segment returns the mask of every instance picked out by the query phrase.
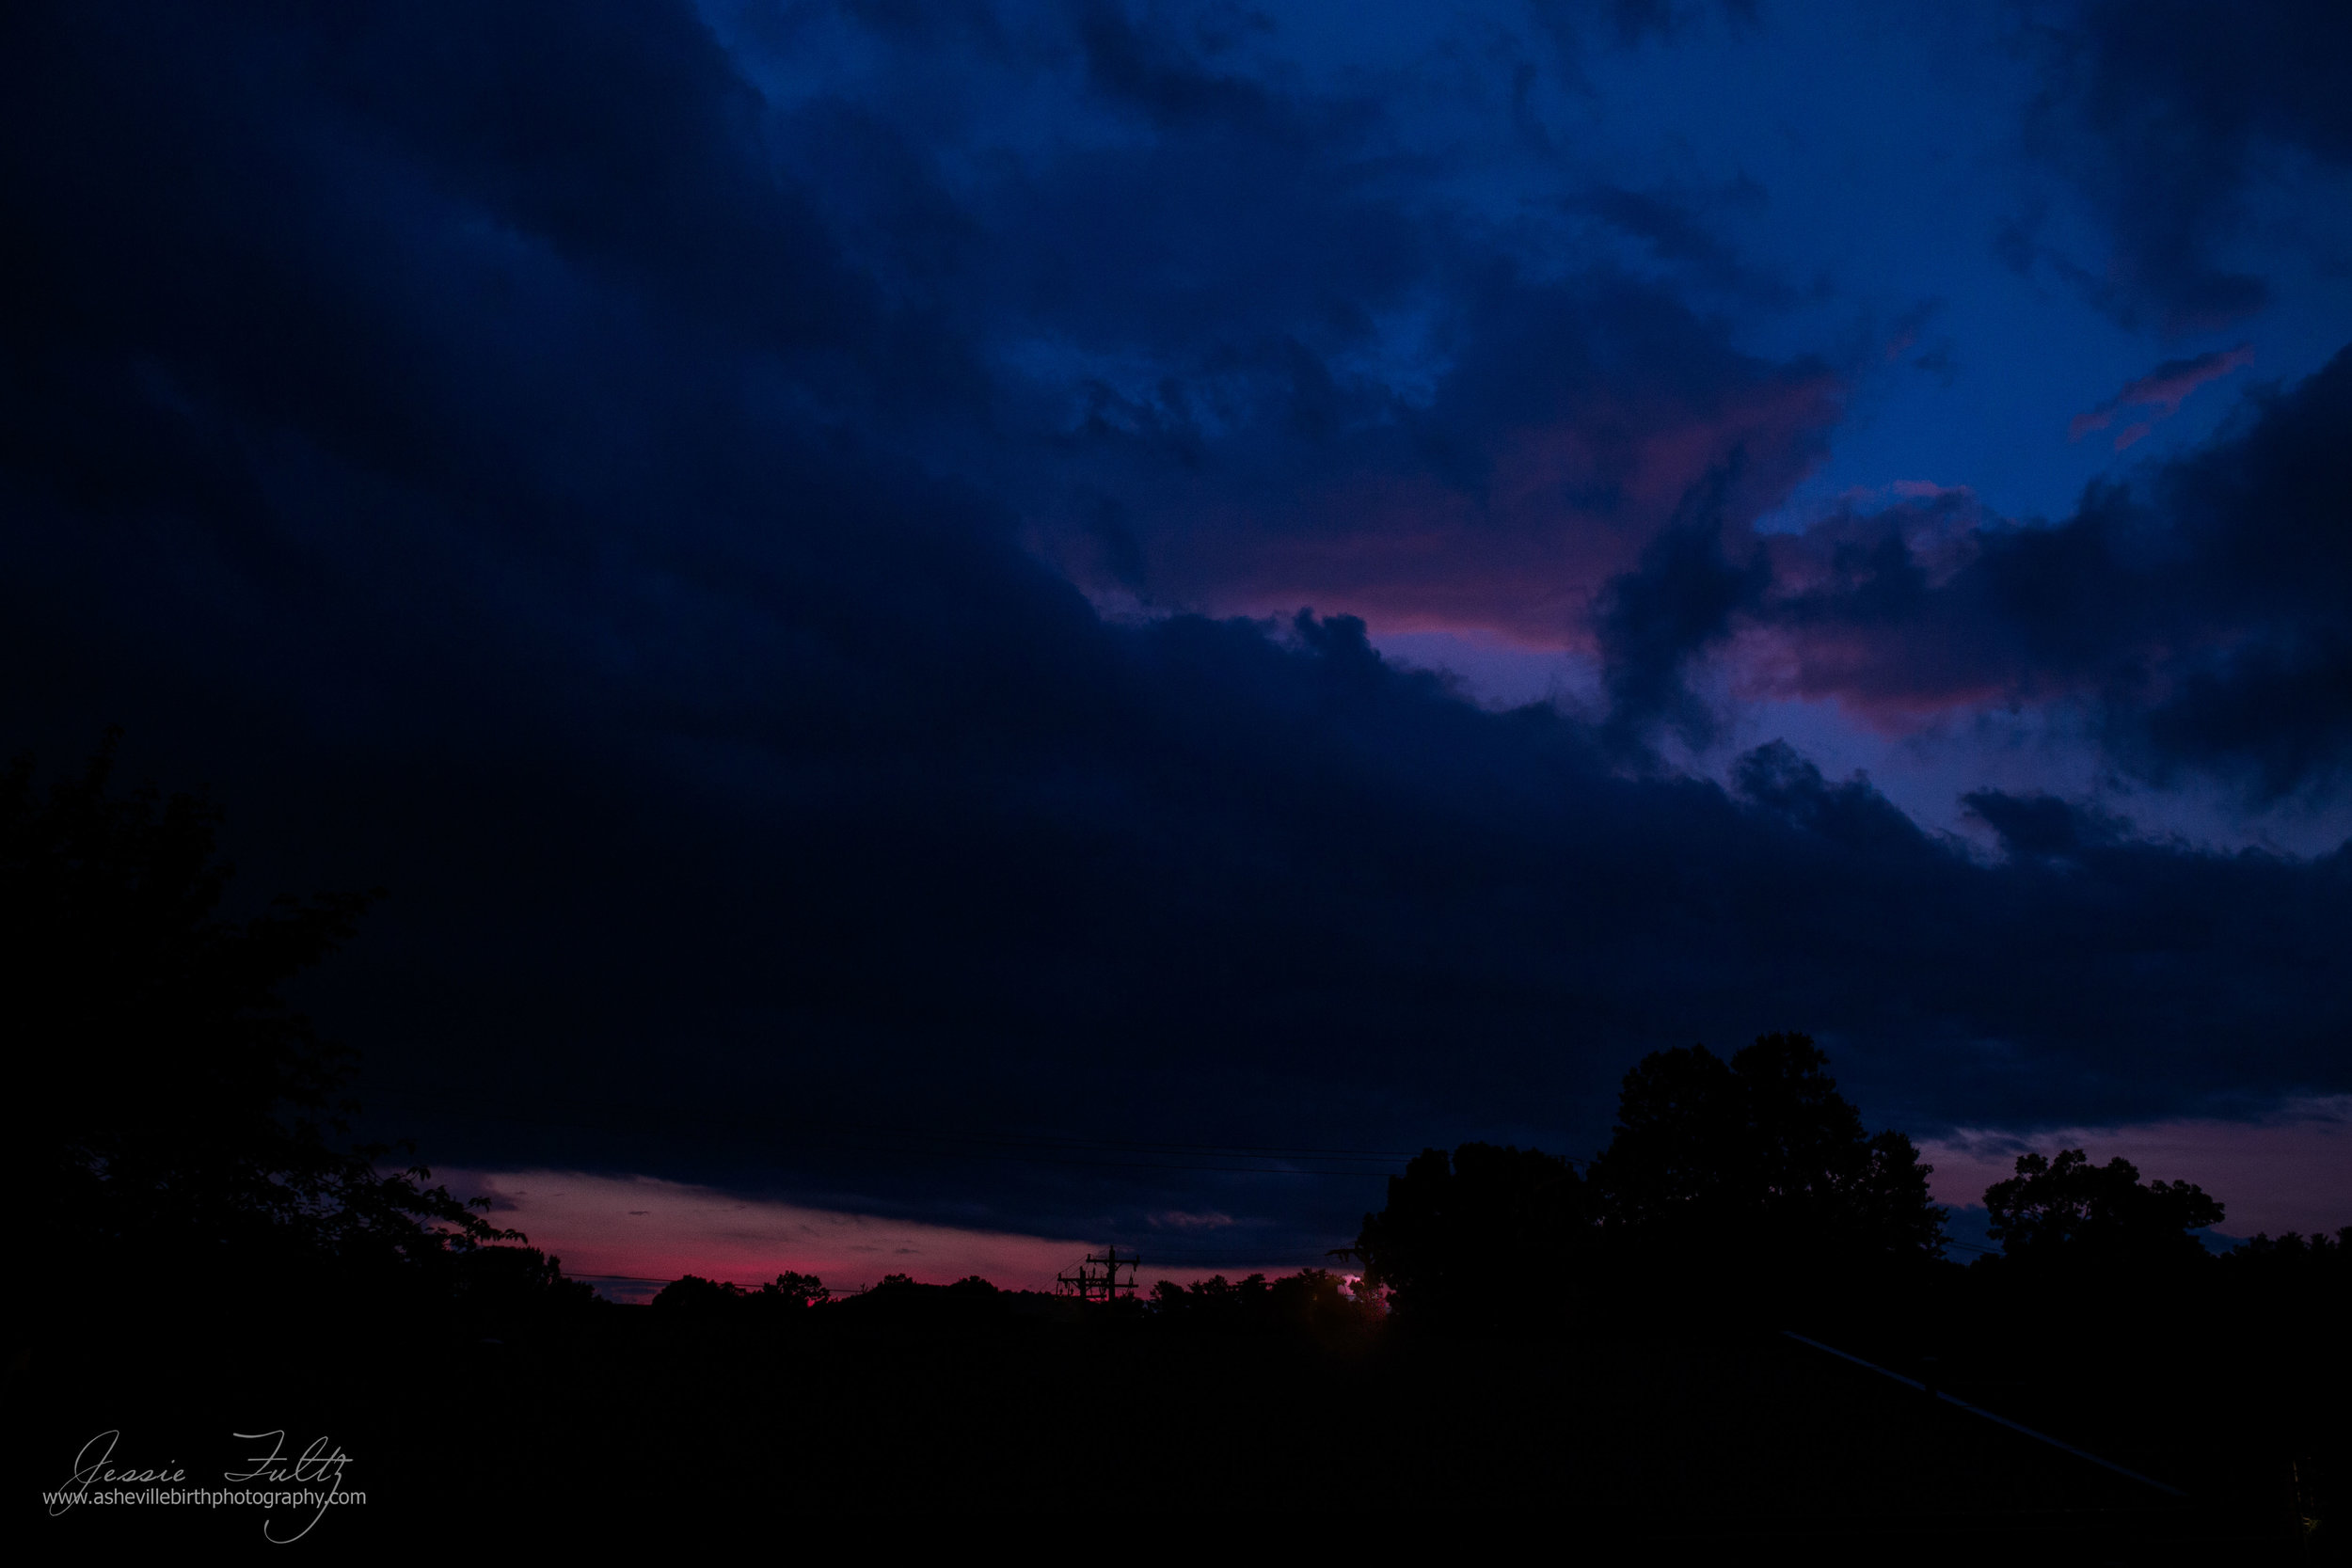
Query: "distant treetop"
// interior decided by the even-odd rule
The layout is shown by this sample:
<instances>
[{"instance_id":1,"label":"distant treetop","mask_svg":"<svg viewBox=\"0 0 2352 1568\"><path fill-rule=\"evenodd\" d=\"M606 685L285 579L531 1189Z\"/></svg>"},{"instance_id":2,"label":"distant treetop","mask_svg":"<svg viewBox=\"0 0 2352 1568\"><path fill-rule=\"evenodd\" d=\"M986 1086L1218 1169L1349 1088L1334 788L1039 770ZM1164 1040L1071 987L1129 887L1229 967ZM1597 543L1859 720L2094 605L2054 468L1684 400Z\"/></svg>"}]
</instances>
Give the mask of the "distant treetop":
<instances>
[{"instance_id":1,"label":"distant treetop","mask_svg":"<svg viewBox=\"0 0 2352 1568\"><path fill-rule=\"evenodd\" d=\"M2013 1176L1991 1186L1985 1194L1992 1235L2002 1243L2005 1257L2032 1264L2142 1264L2200 1259L2206 1252L2194 1231L2222 1222L2224 1206L2186 1180L2142 1183L2137 1167L2119 1156L2102 1166L2091 1164L2083 1149L2062 1150L2054 1160L2034 1152L2018 1157Z\"/></svg>"},{"instance_id":2,"label":"distant treetop","mask_svg":"<svg viewBox=\"0 0 2352 1568\"><path fill-rule=\"evenodd\" d=\"M1771 1034L1724 1061L1702 1045L1650 1053L1623 1081L1615 1133L1591 1170L1597 1218L1604 1228L1677 1246L1812 1255L1820 1260L1931 1259L1943 1256L1945 1211L1929 1198L1927 1167L1907 1136L1895 1131L1867 1133L1858 1109L1838 1093L1823 1054L1804 1034Z\"/></svg>"}]
</instances>

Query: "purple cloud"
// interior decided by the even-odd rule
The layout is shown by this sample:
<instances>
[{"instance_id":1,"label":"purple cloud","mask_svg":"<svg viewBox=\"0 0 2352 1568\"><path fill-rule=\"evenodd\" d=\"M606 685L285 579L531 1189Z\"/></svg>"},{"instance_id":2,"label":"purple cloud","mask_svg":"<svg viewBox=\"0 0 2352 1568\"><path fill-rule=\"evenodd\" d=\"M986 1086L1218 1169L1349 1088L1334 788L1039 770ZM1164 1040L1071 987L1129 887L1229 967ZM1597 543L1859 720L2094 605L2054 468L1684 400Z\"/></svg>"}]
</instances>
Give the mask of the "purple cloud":
<instances>
[{"instance_id":1,"label":"purple cloud","mask_svg":"<svg viewBox=\"0 0 2352 1568\"><path fill-rule=\"evenodd\" d=\"M2100 406L2074 417L2069 426L2069 440L2077 441L2093 430L2106 429L2122 410L2139 408L2153 410L2153 419L2170 418L2199 388L2254 362L2253 346L2243 343L2225 351L2217 350L2188 358L2169 360L2127 385ZM2114 447L2121 451L2150 432L2153 420L2137 420L2117 436Z\"/></svg>"}]
</instances>

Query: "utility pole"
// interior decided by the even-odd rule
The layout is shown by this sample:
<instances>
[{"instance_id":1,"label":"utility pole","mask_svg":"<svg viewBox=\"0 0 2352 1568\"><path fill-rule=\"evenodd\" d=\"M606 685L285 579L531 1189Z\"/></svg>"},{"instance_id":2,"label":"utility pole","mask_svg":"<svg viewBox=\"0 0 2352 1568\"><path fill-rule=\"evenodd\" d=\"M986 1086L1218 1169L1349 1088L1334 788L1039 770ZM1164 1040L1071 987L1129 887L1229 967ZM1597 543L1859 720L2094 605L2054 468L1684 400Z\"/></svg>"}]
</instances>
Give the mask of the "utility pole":
<instances>
[{"instance_id":1,"label":"utility pole","mask_svg":"<svg viewBox=\"0 0 2352 1568\"><path fill-rule=\"evenodd\" d=\"M1132 1299L1136 1290L1136 1274L1140 1262L1139 1254L1121 1256L1115 1245L1107 1247L1103 1255L1086 1255L1075 1273L1057 1275L1057 1293L1073 1294L1082 1300L1113 1301L1123 1295ZM1121 1269L1126 1271L1125 1279L1120 1278Z\"/></svg>"}]
</instances>

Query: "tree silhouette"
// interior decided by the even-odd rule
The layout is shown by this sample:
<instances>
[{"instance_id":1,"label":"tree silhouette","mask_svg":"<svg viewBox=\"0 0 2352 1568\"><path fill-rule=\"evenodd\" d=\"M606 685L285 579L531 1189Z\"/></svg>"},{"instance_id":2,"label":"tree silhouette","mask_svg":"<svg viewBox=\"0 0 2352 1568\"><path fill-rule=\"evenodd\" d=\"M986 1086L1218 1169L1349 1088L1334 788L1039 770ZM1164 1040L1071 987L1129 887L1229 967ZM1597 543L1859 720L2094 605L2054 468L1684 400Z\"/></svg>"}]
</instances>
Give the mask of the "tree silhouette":
<instances>
[{"instance_id":1,"label":"tree silhouette","mask_svg":"<svg viewBox=\"0 0 2352 1568\"><path fill-rule=\"evenodd\" d=\"M652 1299L648 1306L663 1313L683 1317L705 1318L721 1311L730 1310L752 1298L753 1293L731 1282L716 1281L690 1274L665 1285Z\"/></svg>"},{"instance_id":2,"label":"tree silhouette","mask_svg":"<svg viewBox=\"0 0 2352 1568\"><path fill-rule=\"evenodd\" d=\"M1603 1230L1652 1255L1728 1256L1750 1264L1772 1259L1810 1270L1941 1258L1945 1212L1930 1200L1926 1167L1907 1136L1894 1131L1867 1134L1858 1108L1838 1093L1823 1054L1804 1034L1763 1035L1725 1063L1702 1045L1650 1053L1623 1079L1615 1133L1590 1174Z\"/></svg>"},{"instance_id":3,"label":"tree silhouette","mask_svg":"<svg viewBox=\"0 0 2352 1568\"><path fill-rule=\"evenodd\" d=\"M2123 1266L2195 1262L2207 1256L2194 1230L2222 1222L2223 1205L2188 1181L2142 1183L2137 1169L2121 1156L2095 1167L2082 1149L2067 1149L2052 1160L2032 1152L2017 1158L2014 1175L1988 1188L1984 1202L1991 1214L1990 1233L2002 1243L2004 1257L2030 1265Z\"/></svg>"},{"instance_id":4,"label":"tree silhouette","mask_svg":"<svg viewBox=\"0 0 2352 1568\"><path fill-rule=\"evenodd\" d=\"M1365 1216L1352 1256L1361 1261L1366 1283L1386 1290L1399 1322L1457 1331L1510 1331L1544 1326L1564 1312L1587 1227L1583 1186L1567 1162L1538 1150L1469 1143L1449 1157L1442 1149L1426 1149L1409 1163L1404 1175L1390 1178L1384 1211Z\"/></svg>"},{"instance_id":5,"label":"tree silhouette","mask_svg":"<svg viewBox=\"0 0 2352 1568\"><path fill-rule=\"evenodd\" d=\"M1166 1278L1154 1284L1148 1299L1160 1319L1190 1325L1224 1328L1263 1327L1270 1321L1271 1288L1263 1274L1253 1274L1234 1282L1220 1274L1184 1286Z\"/></svg>"},{"instance_id":6,"label":"tree silhouette","mask_svg":"<svg viewBox=\"0 0 2352 1568\"><path fill-rule=\"evenodd\" d=\"M339 947L373 895L338 894L277 903L242 923L217 913L230 873L215 855L219 811L196 796L111 792L117 735L111 733L82 772L38 793L29 756L0 772L0 984L21 1073L11 1145L40 1242L56 1260L103 1271L115 1260L241 1269L325 1260L353 1266L413 1263L495 1240L520 1238L491 1227L417 1167L387 1174L376 1166L388 1149L342 1147L355 1059L282 1002L280 987Z\"/></svg>"},{"instance_id":7,"label":"tree silhouette","mask_svg":"<svg viewBox=\"0 0 2352 1568\"><path fill-rule=\"evenodd\" d=\"M2301 1276L2328 1280L2341 1288L2352 1285L2352 1227L2343 1227L2332 1235L2316 1231L2307 1238L2290 1230L2274 1239L2263 1231L2223 1256L2242 1271L2292 1278Z\"/></svg>"},{"instance_id":8,"label":"tree silhouette","mask_svg":"<svg viewBox=\"0 0 2352 1568\"><path fill-rule=\"evenodd\" d=\"M530 1246L498 1245L470 1248L450 1259L450 1300L469 1334L520 1338L563 1316L598 1308L601 1301L588 1282L564 1278L558 1259Z\"/></svg>"},{"instance_id":9,"label":"tree silhouette","mask_svg":"<svg viewBox=\"0 0 2352 1568\"><path fill-rule=\"evenodd\" d=\"M1347 1334L1377 1321L1377 1310L1348 1296L1342 1277L1324 1269L1307 1269L1271 1281L1259 1273L1232 1282L1220 1275L1181 1285L1165 1277L1154 1284L1149 1299L1155 1318L1190 1329L1259 1334L1303 1333L1319 1338Z\"/></svg>"},{"instance_id":10,"label":"tree silhouette","mask_svg":"<svg viewBox=\"0 0 2352 1568\"><path fill-rule=\"evenodd\" d=\"M759 1294L773 1305L791 1307L804 1307L828 1302L832 1294L817 1275L785 1271L760 1288Z\"/></svg>"},{"instance_id":11,"label":"tree silhouette","mask_svg":"<svg viewBox=\"0 0 2352 1568\"><path fill-rule=\"evenodd\" d=\"M1624 1076L1613 1139L1581 1182L1567 1162L1537 1151L1467 1143L1453 1156L1426 1149L1390 1183L1386 1209L1366 1216L1351 1256L1362 1261L1367 1284L1386 1291L1399 1321L1457 1330L1514 1332L1561 1326L1590 1307L1638 1315L1720 1296L1726 1276L1740 1276L1748 1301L1780 1307L1836 1296L1865 1276L1891 1281L1942 1259L1945 1211L1931 1202L1916 1148L1899 1132L1867 1132L1857 1107L1838 1094L1823 1055L1804 1034L1765 1035L1725 1062L1702 1046L1650 1053Z\"/></svg>"},{"instance_id":12,"label":"tree silhouette","mask_svg":"<svg viewBox=\"0 0 2352 1568\"><path fill-rule=\"evenodd\" d=\"M807 1308L830 1302L832 1293L816 1275L787 1271L755 1289L688 1274L663 1287L649 1303L667 1320L675 1322L768 1328L779 1323L803 1321ZM895 1281L913 1288L905 1275L893 1275L883 1283Z\"/></svg>"}]
</instances>

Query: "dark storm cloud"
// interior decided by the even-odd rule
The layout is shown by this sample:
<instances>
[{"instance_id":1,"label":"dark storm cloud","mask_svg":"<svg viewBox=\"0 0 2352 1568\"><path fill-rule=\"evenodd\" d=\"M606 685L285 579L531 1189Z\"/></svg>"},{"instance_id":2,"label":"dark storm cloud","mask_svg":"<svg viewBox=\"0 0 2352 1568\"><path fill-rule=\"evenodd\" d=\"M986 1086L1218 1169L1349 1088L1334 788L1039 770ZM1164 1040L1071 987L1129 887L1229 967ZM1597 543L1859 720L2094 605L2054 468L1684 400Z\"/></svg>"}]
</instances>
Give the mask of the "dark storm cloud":
<instances>
[{"instance_id":1,"label":"dark storm cloud","mask_svg":"<svg viewBox=\"0 0 2352 1568\"><path fill-rule=\"evenodd\" d=\"M1454 281L1440 325L1444 371L1422 404L1333 374L1328 363L1291 344L1228 367L1258 387L1262 417L1211 429L1174 383L1147 399L1104 399L1068 452L1090 497L1117 497L1131 586L1166 604L1255 609L1315 602L1380 616L1384 626L1488 626L1550 645L1585 641L1597 594L1651 546L1674 549L1687 499L1700 491L1738 527L1779 501L1820 458L1841 404L1842 380L1819 360L1775 363L1738 352L1721 323L1702 317L1658 286L1608 270L1564 279L1535 278L1502 263ZM1093 512L1047 526L1096 543ZM1091 553L1057 549L1082 572ZM1633 629L1618 618L1619 645Z\"/></svg>"},{"instance_id":2,"label":"dark storm cloud","mask_svg":"<svg viewBox=\"0 0 2352 1568\"><path fill-rule=\"evenodd\" d=\"M1721 0L1720 8L1661 0L1529 0L1529 10L1570 61L1597 36L1628 47L1652 40L1670 40L1708 11L1717 9L1733 23L1752 23L1756 12L1753 0Z\"/></svg>"},{"instance_id":3,"label":"dark storm cloud","mask_svg":"<svg viewBox=\"0 0 2352 1568\"><path fill-rule=\"evenodd\" d=\"M2011 857L2043 859L2073 856L2084 848L2111 847L2129 837L2130 824L2108 814L2045 795L2018 796L1994 790L1973 791L1963 799L1970 814L1993 829Z\"/></svg>"},{"instance_id":4,"label":"dark storm cloud","mask_svg":"<svg viewBox=\"0 0 2352 1568\"><path fill-rule=\"evenodd\" d=\"M2032 133L2044 152L2071 174L2107 229L2114 249L2113 265L2086 265L2048 256L2093 302L2128 325L2153 325L2170 334L2212 330L2263 309L2272 292L2264 277L2233 267L2226 253L2247 219L2249 190L2265 153L2289 149L2339 170L2352 165L2352 96L2344 91L2344 61L2352 55L2352 13L2333 0L2274 0L2224 8L2185 0L2092 0L2035 32L2048 71ZM2023 226L2003 240L2013 261L2029 264L2040 249Z\"/></svg>"},{"instance_id":5,"label":"dark storm cloud","mask_svg":"<svg viewBox=\"0 0 2352 1568\"><path fill-rule=\"evenodd\" d=\"M1343 471L1279 454L1360 443L1369 473L1466 497L1545 492L1584 515L1632 519L1595 568L1626 724L1690 721L1684 671L1757 604L1739 520L1801 473L1836 402L1827 371L1755 359L1653 285L1428 262L1406 196L1315 174L1352 144L1321 110L1214 87L1215 71L1100 11L1063 64L1152 128L1125 161L1089 155L980 201L946 164L843 104L782 104L683 11L155 8L79 4L12 11L0 55L0 155L11 214L0 390L0 631L8 731L61 765L113 720L166 782L210 779L229 808L246 890L385 882L394 894L312 999L371 1058L380 1101L446 1158L660 1169L1060 1233L1176 1205L1344 1232L1365 1197L1230 1178L1042 1173L834 1157L805 1129L877 1122L1246 1143L1411 1144L1479 1132L1597 1138L1616 1072L1641 1049L1810 1026L1873 1105L1915 1126L2152 1115L2239 1096L2342 1089L2347 861L2202 856L1987 795L1975 807L2010 847L1992 864L1782 747L1747 757L1731 785L1613 771L1613 734L1544 708L1492 714L1381 659L1354 618L1109 620L1025 548L1027 501L1081 473L1121 570L1147 578L1175 533L1120 487L1149 449L1283 483ZM1232 308L1242 369L1282 389L1279 419L1228 414L1203 392L1104 385L1093 422L1036 436L1039 378L1005 352L1038 321L1122 323L1150 349ZM1293 147L1234 189L1238 238L1198 238L1200 268L1089 278L1066 300L985 243L1008 211L1080 217L1047 245L1090 244L1160 200L1208 221L1216 156ZM2333 473L2311 444L2345 376L2339 366L2173 481L2165 504L2226 563L2248 507ZM1459 325L1427 404L1409 416L1333 371L1336 349L1269 326L1324 306L1302 270L1329 255L1341 288L1332 341L1361 342L1367 309L1435 278ZM2095 669L2137 611L2066 630L2121 549L2087 511L2023 574L1977 563L1963 605L2026 606L2012 636L2052 669ZM1827 628L1947 592L1898 551L1806 611ZM1546 514L1493 510L1462 523L1470 603L1555 545L1511 542ZM1208 265L1295 196L1306 256L1240 278ZM1370 509L1313 524L1396 582L1401 524ZM2249 603L2296 592L2253 553L2219 576ZM865 202L817 174L847 149Z\"/></svg>"},{"instance_id":6,"label":"dark storm cloud","mask_svg":"<svg viewBox=\"0 0 2352 1568\"><path fill-rule=\"evenodd\" d=\"M1670 195L1606 184L1565 203L1570 212L1590 214L1640 243L1657 262L1696 285L1726 296L1751 299L1766 305L1786 305L1795 293L1785 282L1758 272L1716 232L1705 215L1708 205L1731 203L1763 206L1762 194L1745 183L1706 198L1692 200Z\"/></svg>"},{"instance_id":7,"label":"dark storm cloud","mask_svg":"<svg viewBox=\"0 0 2352 1568\"><path fill-rule=\"evenodd\" d=\"M1655 727L1669 726L1692 749L1703 750L1716 737L1715 717L1686 679L1690 665L1730 635L1736 612L1752 609L1770 581L1769 569L1758 555L1736 564L1724 551L1725 499L1734 470L1727 464L1693 485L1675 521L1645 547L1637 568L1612 580L1600 596L1597 616L1604 685L1610 706L1605 732L1620 751L1640 750Z\"/></svg>"},{"instance_id":8,"label":"dark storm cloud","mask_svg":"<svg viewBox=\"0 0 2352 1568\"><path fill-rule=\"evenodd\" d=\"M1998 703L2088 702L2116 761L2156 781L2186 768L2224 777L2264 800L2340 781L2352 758L2352 644L2343 609L2352 592L2352 350L2296 387L2250 398L2235 424L2207 446L2125 484L2093 486L2074 515L2055 524L2017 526L1976 515L1953 497L1823 524L1806 536L1772 542L1776 581L1755 621L1786 641L1794 689L1893 708ZM2180 382L2201 367L2169 369Z\"/></svg>"},{"instance_id":9,"label":"dark storm cloud","mask_svg":"<svg viewBox=\"0 0 2352 1568\"><path fill-rule=\"evenodd\" d=\"M1608 187L1528 221L1481 207L1482 170L1444 135L1406 123L1430 90L1410 78L1311 88L1248 55L1263 25L1212 10L1198 18L1098 5L1013 16L988 50L941 32L910 42L906 82L834 94L779 85L765 122L768 142L846 255L1000 372L985 398L990 435L953 461L1022 512L1032 539L1084 583L1166 607L1283 612L1309 602L1405 621L1492 626L1548 641L1582 639L1590 596L1668 522L1686 489L1737 450L1746 453L1734 510L1746 517L1776 502L1821 454L1843 391L1837 370L1807 356L1773 360L1740 349L1737 325L1681 298L1681 279L1751 303L1776 291L1707 230L1706 204L1760 200L1744 186L1693 200ZM743 46L762 71L823 49L806 27ZM1054 135L1012 136L1001 126L1033 119ZM928 449L947 464L955 436Z\"/></svg>"}]
</instances>

